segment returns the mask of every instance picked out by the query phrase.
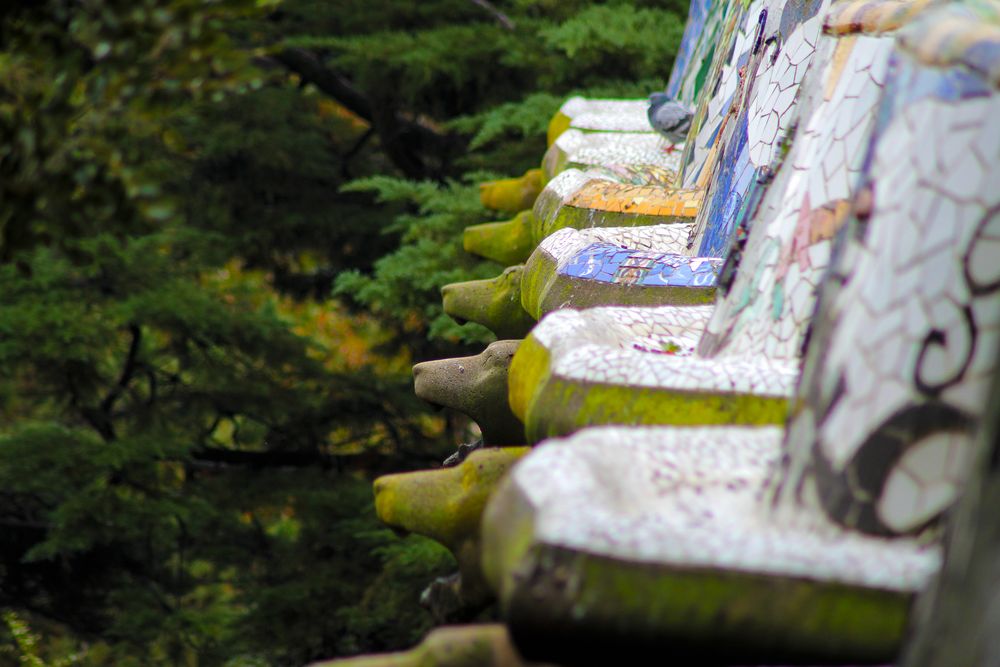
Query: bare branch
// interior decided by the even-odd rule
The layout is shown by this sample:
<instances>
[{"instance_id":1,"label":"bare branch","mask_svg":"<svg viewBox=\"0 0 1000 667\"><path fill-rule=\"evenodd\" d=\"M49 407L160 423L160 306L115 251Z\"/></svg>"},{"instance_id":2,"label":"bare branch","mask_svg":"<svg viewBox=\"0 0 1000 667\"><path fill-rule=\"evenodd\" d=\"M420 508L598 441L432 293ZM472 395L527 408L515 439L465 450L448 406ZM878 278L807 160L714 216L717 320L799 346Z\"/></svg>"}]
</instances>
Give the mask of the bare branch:
<instances>
[{"instance_id":1,"label":"bare branch","mask_svg":"<svg viewBox=\"0 0 1000 667\"><path fill-rule=\"evenodd\" d=\"M492 14L502 26L508 30L514 30L516 26L514 22L505 14L495 7L492 3L487 0L469 0L474 4L484 9Z\"/></svg>"}]
</instances>

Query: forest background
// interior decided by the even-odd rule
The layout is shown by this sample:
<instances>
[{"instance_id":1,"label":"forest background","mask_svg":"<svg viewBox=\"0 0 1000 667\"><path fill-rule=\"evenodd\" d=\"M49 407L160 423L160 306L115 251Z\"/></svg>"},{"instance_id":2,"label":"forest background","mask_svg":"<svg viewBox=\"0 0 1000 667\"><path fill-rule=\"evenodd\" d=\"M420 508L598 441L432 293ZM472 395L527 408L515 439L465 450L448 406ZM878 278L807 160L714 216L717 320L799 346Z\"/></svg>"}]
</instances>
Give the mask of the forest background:
<instances>
[{"instance_id":1,"label":"forest background","mask_svg":"<svg viewBox=\"0 0 1000 667\"><path fill-rule=\"evenodd\" d=\"M478 325L457 326L441 312L439 288L448 282L496 275L503 267L468 256L460 248L463 227L501 217L479 203L477 183L534 168L545 150L545 125L567 95L642 97L665 86L683 30L688 1L472 0L38 0L0 4L0 665L302 665L314 659L408 647L430 627L418 594L431 579L455 568L449 553L427 539L397 536L377 523L372 507L371 480L381 473L434 466L469 436L462 418L431 413L412 395L412 362L475 352L492 336Z\"/></svg>"}]
</instances>

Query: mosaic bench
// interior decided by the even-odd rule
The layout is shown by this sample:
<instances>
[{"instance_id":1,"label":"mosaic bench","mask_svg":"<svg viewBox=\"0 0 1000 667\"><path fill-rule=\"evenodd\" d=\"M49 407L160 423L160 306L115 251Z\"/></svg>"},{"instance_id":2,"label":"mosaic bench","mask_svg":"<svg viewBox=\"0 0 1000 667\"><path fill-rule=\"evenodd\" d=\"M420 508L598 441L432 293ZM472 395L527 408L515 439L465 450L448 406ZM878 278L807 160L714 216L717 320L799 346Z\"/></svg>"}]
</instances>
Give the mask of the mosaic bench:
<instances>
[{"instance_id":1,"label":"mosaic bench","mask_svg":"<svg viewBox=\"0 0 1000 667\"><path fill-rule=\"evenodd\" d=\"M670 143L651 129L648 124L644 132L589 133L573 129L563 132L547 150L542 161L543 176L546 182L567 169L584 169L609 165L650 165L673 173L677 172L680 162L680 153L666 153Z\"/></svg>"},{"instance_id":2,"label":"mosaic bench","mask_svg":"<svg viewBox=\"0 0 1000 667\"><path fill-rule=\"evenodd\" d=\"M635 226L677 223L684 225L684 233L689 233L703 197L703 191L673 189L669 187L675 177L674 172L647 165L614 165L585 170L571 169L560 174L550 181L537 197L531 211L523 211L510 220L469 226L464 230L463 244L466 251L508 265L523 263L543 239L562 228L597 228L619 226Z\"/></svg>"},{"instance_id":3,"label":"mosaic bench","mask_svg":"<svg viewBox=\"0 0 1000 667\"><path fill-rule=\"evenodd\" d=\"M797 110L800 126L789 151L770 167L750 162L758 176L740 216L734 219L736 240L723 271L720 297L695 347L666 336L651 343L632 344L628 337L609 336L576 341L579 314L554 312L534 328L512 366L509 380L513 412L525 422L529 440L566 434L582 426L601 423L648 424L780 423L797 374L800 345L814 310L815 291L827 266L833 236L843 223L859 177L886 74L892 42L891 33L864 34L828 31L819 35L823 15L816 14L791 35L803 33L801 43L815 42L819 55L800 86ZM561 294L593 292L592 302L618 288L623 271L609 272L607 260L589 267L596 280L579 269L588 265L574 260L560 265L550 260L539 278L529 264L522 279L522 302L533 316L543 315L546 308L561 307ZM683 307L644 310L642 316L670 321ZM597 331L608 331L594 314L588 320ZM654 272L651 266L631 273L640 277ZM556 291L547 301L528 294L528 288L544 297ZM641 292L638 280L629 296ZM702 245L714 243L706 233ZM665 289L665 298L678 298Z\"/></svg>"},{"instance_id":4,"label":"mosaic bench","mask_svg":"<svg viewBox=\"0 0 1000 667\"><path fill-rule=\"evenodd\" d=\"M667 92L683 103L694 105L716 53L725 53L734 38L734 17L740 13L734 9L725 20L730 3L701 0L693 3ZM577 143L587 131L649 133L645 100L590 100L577 97L567 101L549 123L548 143L550 147L569 129L579 130L569 143ZM467 251L508 264L523 262L542 239L557 228L546 218L533 233L531 215L525 212L510 221L473 226L466 229L465 246ZM622 213L620 203L635 199L626 192L617 197L608 182L618 182L621 187L651 185L673 186L676 180L676 169L651 169L651 165L644 165L645 175L622 173L623 164L615 166L616 159L609 155L603 155L599 171L592 171L592 177L576 184L580 188L590 180L605 182L580 194L585 198L595 194L612 201L609 212ZM696 194L690 193L663 204L678 217L693 218L700 203ZM577 192L564 187L546 197L548 213L552 215ZM549 163L574 164L577 159L556 148L550 156ZM611 221L603 224L592 219L586 226L606 226L625 223ZM648 221L640 218L635 224L655 224L656 220ZM716 112L725 106L721 99L715 106ZM589 157L582 162L593 163ZM635 212L642 216L650 212ZM656 155L657 164L662 156Z\"/></svg>"},{"instance_id":5,"label":"mosaic bench","mask_svg":"<svg viewBox=\"0 0 1000 667\"><path fill-rule=\"evenodd\" d=\"M644 248L636 248L626 264L659 265L652 273L656 276L670 275L669 287L680 287L685 281L696 290L686 296L683 289L669 290L680 299L661 294L658 302L689 303L711 298L714 274L733 230L741 203L778 142L789 123L783 120L772 132L767 119L792 115L784 100L793 98L815 39L802 39L803 31L794 29L811 16L798 9L781 13L788 43L781 58L763 59L761 18L778 11L776 2L755 6L753 13L741 5L733 10L723 32L732 49L709 50L717 56L708 80L716 82L709 102L701 105L695 121L704 150L685 153L685 160L666 167L642 163L635 156L624 160L613 151L590 151L601 156L597 161L578 145L582 142L623 142L629 135L597 137L566 133L549 149L547 162L562 170L540 193L531 213L523 212L510 221L468 227L465 233L466 250L506 263L521 263L537 245L559 230L680 223L685 226L662 232L651 231ZM629 291L618 269L623 254L609 244L583 257L553 257L546 246L530 273L547 273L531 283L548 287L552 282L573 282L556 270L559 264L595 266L597 253L608 258L614 269L596 272L615 277L604 280L590 276L580 293L588 297L577 305L634 302L617 296ZM673 244L654 248L649 241L659 234L678 238L689 235L683 253ZM696 187L678 189L676 169L701 176L692 180ZM648 283L633 290L650 296L635 302L657 301ZM729 149L737 158L719 166L714 161ZM711 184L711 208L703 207L706 185ZM576 163L601 164L584 170L565 167ZM527 300L564 302L532 294ZM714 17L713 30L723 30L720 17ZM527 311L537 318L542 313L529 307ZM764 83L756 88L750 84L759 78ZM751 91L768 102L758 103ZM733 166L739 169L739 176L733 179ZM750 114L761 122L749 123ZM752 165L749 144L754 146ZM711 273L709 284L701 283ZM706 259L684 259L690 255ZM568 153L577 149L579 157Z\"/></svg>"},{"instance_id":6,"label":"mosaic bench","mask_svg":"<svg viewBox=\"0 0 1000 667\"><path fill-rule=\"evenodd\" d=\"M679 661L853 663L893 660L901 646L912 600L939 568L941 519L959 494L973 455L974 433L987 405L1000 351L1000 100L1000 11L972 3L947 5L918 18L899 34L860 179L860 195L835 248L795 397L786 427L598 427L537 447L510 472L488 504L483 520L484 573L500 594L503 617L523 654L531 659L605 660L625 645L657 650ZM924 141L928 127L935 128L937 142Z\"/></svg>"},{"instance_id":7,"label":"mosaic bench","mask_svg":"<svg viewBox=\"0 0 1000 667\"><path fill-rule=\"evenodd\" d=\"M543 240L526 263L525 275L532 290L521 297L527 311L536 318L565 304L580 307L608 304L682 304L702 302L712 298L722 249L735 232L737 220L745 214L744 201L749 203L773 169L775 151L793 122L798 89L816 44L819 21L801 12L788 21L782 14L781 48L766 58L752 49L739 78L745 97L729 93L721 78L717 100L728 100L728 107L745 109L742 113L724 118L722 123L745 129L726 138L706 140L706 148L719 144L723 153L736 156L722 168L713 170L706 197L713 204L702 207L694 230L683 240L679 229L648 227L625 234L619 239L595 242L588 232L564 231ZM766 6L757 13L747 12L740 35L744 45L750 42L751 25L776 9ZM833 72L834 85L838 76L855 76L863 81L864 71ZM810 166L814 171L839 165L822 165L819 159Z\"/></svg>"}]
</instances>

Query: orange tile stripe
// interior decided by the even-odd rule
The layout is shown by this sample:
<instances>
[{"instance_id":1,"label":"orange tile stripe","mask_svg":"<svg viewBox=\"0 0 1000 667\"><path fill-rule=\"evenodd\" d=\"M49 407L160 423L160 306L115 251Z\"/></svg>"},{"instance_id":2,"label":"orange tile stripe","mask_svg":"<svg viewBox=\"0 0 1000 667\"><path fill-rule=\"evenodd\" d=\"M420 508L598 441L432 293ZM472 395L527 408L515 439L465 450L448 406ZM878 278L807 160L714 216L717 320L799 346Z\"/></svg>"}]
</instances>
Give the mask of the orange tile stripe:
<instances>
[{"instance_id":1,"label":"orange tile stripe","mask_svg":"<svg viewBox=\"0 0 1000 667\"><path fill-rule=\"evenodd\" d=\"M655 216L696 217L704 198L704 189L675 189L658 186L624 184L595 180L586 184L567 201L566 205L577 208Z\"/></svg>"}]
</instances>

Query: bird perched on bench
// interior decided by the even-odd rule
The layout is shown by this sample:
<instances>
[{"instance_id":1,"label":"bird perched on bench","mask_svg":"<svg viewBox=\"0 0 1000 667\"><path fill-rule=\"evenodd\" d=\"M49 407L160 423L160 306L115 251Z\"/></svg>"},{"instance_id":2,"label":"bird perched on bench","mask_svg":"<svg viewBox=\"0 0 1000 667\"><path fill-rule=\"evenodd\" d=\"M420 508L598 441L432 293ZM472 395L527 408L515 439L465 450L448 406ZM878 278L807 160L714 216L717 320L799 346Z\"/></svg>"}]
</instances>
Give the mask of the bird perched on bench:
<instances>
[{"instance_id":1,"label":"bird perched on bench","mask_svg":"<svg viewBox=\"0 0 1000 667\"><path fill-rule=\"evenodd\" d=\"M690 128L693 115L689 109L665 93L657 92L649 96L650 105L647 113L649 122L653 129L670 141L671 145L665 149L667 153L672 153L676 148L676 144L685 141Z\"/></svg>"}]
</instances>

